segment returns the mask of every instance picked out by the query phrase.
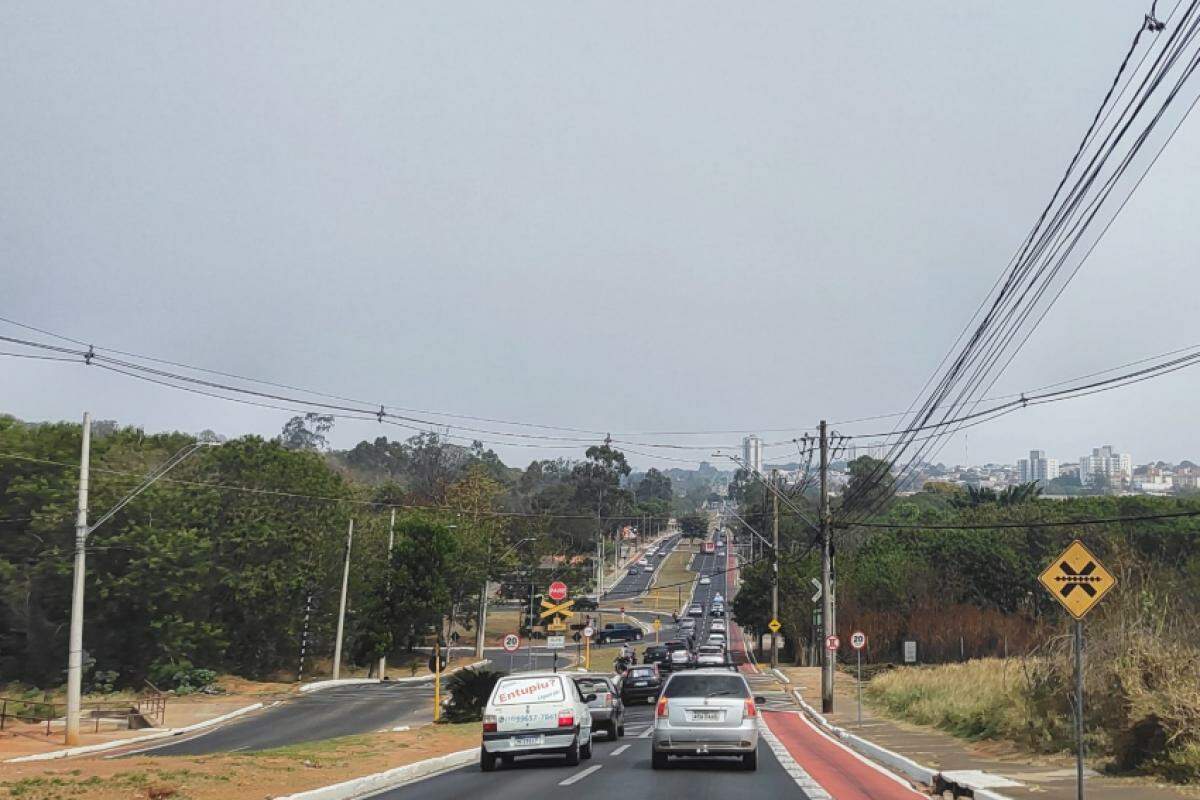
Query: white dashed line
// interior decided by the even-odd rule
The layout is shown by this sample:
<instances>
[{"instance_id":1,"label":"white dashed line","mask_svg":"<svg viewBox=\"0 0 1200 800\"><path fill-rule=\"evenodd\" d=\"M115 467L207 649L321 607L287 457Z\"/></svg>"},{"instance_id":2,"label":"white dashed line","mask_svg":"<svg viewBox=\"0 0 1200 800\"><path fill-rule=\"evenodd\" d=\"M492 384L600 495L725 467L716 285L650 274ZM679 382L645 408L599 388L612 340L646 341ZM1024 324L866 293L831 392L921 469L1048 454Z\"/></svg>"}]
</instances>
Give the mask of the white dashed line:
<instances>
[{"instance_id":1,"label":"white dashed line","mask_svg":"<svg viewBox=\"0 0 1200 800\"><path fill-rule=\"evenodd\" d=\"M601 769L602 765L597 764L593 766L589 767L562 781L557 785L564 786L569 786L581 780L591 774Z\"/></svg>"},{"instance_id":2,"label":"white dashed line","mask_svg":"<svg viewBox=\"0 0 1200 800\"><path fill-rule=\"evenodd\" d=\"M632 745L626 744L618 747L610 753L610 756L618 756L627 750Z\"/></svg>"}]
</instances>

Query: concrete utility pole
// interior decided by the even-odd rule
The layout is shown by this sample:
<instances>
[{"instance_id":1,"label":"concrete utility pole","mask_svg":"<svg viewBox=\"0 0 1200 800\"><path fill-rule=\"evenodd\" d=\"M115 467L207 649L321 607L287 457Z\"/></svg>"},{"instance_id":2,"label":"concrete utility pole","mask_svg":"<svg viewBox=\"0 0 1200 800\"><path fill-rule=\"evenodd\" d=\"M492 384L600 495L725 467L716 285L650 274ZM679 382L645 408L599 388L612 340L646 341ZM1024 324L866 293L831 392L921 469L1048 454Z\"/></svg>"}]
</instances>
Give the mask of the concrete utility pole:
<instances>
[{"instance_id":1,"label":"concrete utility pole","mask_svg":"<svg viewBox=\"0 0 1200 800\"><path fill-rule=\"evenodd\" d=\"M394 545L394 539L395 509L393 508L390 515L388 546L387 554L388 560L388 564L387 593L390 598L391 586L391 562ZM387 655L386 653L379 658L378 672L381 680L386 680L387 676Z\"/></svg>"},{"instance_id":2,"label":"concrete utility pole","mask_svg":"<svg viewBox=\"0 0 1200 800\"><path fill-rule=\"evenodd\" d=\"M88 533L88 502L90 459L90 413L85 412L83 418L79 487L78 491L74 571L69 639L67 696L67 710L65 734L66 745L75 745L79 743L79 733L81 704L83 611L86 541Z\"/></svg>"},{"instance_id":3,"label":"concrete utility pole","mask_svg":"<svg viewBox=\"0 0 1200 800\"><path fill-rule=\"evenodd\" d=\"M333 671L333 679L337 680L340 676L341 657L345 616L347 603L348 581L350 569L350 560L354 522L352 518L349 523L348 535L340 600L339 614L336 635Z\"/></svg>"},{"instance_id":4,"label":"concrete utility pole","mask_svg":"<svg viewBox=\"0 0 1200 800\"><path fill-rule=\"evenodd\" d=\"M820 449L820 524L822 543L822 620L825 637L835 634L834 608L832 578L832 558L831 523L828 480L829 457L827 425L825 420L821 420L819 427ZM822 674L822 710L826 715L834 710L834 673L836 661L836 653L827 649L823 640L819 643L824 655Z\"/></svg>"},{"instance_id":5,"label":"concrete utility pole","mask_svg":"<svg viewBox=\"0 0 1200 800\"><path fill-rule=\"evenodd\" d=\"M779 611L778 605L779 599L779 530L778 471L774 468L771 474L773 507L773 541L772 564L772 620L777 620ZM778 639L776 631L771 631L771 668L778 668Z\"/></svg>"}]
</instances>

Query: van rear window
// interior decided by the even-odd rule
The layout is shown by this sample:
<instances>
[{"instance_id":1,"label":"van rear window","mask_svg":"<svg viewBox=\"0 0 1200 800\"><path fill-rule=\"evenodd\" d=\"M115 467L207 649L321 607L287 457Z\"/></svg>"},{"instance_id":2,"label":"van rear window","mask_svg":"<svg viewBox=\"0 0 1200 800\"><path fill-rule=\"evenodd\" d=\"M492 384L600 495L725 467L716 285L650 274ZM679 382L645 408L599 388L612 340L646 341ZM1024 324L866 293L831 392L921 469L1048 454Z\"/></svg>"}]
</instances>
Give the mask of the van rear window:
<instances>
[{"instance_id":1,"label":"van rear window","mask_svg":"<svg viewBox=\"0 0 1200 800\"><path fill-rule=\"evenodd\" d=\"M506 678L499 681L493 702L497 705L507 705L564 701L564 695L560 678Z\"/></svg>"}]
</instances>

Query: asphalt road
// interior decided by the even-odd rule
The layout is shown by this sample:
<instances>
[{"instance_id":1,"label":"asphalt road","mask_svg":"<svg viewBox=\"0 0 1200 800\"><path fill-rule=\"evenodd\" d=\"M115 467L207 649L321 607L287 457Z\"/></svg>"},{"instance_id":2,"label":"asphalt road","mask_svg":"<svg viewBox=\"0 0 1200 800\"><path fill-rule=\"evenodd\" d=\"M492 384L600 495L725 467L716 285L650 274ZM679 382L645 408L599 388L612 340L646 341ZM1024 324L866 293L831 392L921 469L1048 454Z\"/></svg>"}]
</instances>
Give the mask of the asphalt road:
<instances>
[{"instance_id":1,"label":"asphalt road","mask_svg":"<svg viewBox=\"0 0 1200 800\"><path fill-rule=\"evenodd\" d=\"M601 603L603 607L619 606L622 600L630 599L638 596L647 591L656 575L658 566L666 560L667 556L650 560L651 565L656 567L655 573L646 573L642 567L637 567L638 572L632 575L627 573L603 595ZM664 540L660 548L669 555L676 547L681 537L674 535Z\"/></svg>"}]
</instances>

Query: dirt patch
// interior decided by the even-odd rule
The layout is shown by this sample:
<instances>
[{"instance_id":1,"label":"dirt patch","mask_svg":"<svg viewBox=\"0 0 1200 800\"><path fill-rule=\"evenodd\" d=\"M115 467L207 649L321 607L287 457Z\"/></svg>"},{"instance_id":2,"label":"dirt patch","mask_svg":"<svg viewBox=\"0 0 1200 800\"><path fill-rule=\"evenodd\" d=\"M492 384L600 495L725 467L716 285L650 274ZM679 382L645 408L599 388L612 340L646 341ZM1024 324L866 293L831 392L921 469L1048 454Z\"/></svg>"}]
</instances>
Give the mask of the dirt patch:
<instances>
[{"instance_id":1,"label":"dirt patch","mask_svg":"<svg viewBox=\"0 0 1200 800\"><path fill-rule=\"evenodd\" d=\"M138 757L110 761L99 758L25 764L6 764L0 783L0 798L20 798L24 800L167 800L228 800L232 798L267 798L302 791L382 771L479 745L479 723L454 725L428 725L406 732L369 734L309 743L262 752L186 757Z\"/></svg>"}]
</instances>

